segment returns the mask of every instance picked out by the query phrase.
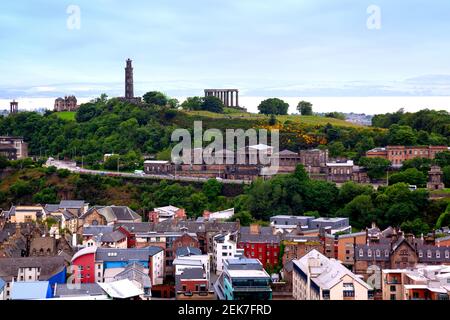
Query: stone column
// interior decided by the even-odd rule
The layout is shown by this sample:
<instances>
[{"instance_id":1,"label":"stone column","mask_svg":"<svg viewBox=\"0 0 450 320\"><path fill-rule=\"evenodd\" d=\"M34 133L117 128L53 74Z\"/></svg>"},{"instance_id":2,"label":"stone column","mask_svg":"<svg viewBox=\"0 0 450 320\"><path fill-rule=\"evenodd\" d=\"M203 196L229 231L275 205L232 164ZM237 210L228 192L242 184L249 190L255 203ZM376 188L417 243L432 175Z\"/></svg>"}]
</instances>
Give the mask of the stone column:
<instances>
[{"instance_id":1,"label":"stone column","mask_svg":"<svg viewBox=\"0 0 450 320\"><path fill-rule=\"evenodd\" d=\"M229 93L228 91L224 91L225 95L225 101L224 103L227 108L229 105Z\"/></svg>"},{"instance_id":2,"label":"stone column","mask_svg":"<svg viewBox=\"0 0 450 320\"><path fill-rule=\"evenodd\" d=\"M236 107L239 107L239 92L240 91L236 90Z\"/></svg>"}]
</instances>

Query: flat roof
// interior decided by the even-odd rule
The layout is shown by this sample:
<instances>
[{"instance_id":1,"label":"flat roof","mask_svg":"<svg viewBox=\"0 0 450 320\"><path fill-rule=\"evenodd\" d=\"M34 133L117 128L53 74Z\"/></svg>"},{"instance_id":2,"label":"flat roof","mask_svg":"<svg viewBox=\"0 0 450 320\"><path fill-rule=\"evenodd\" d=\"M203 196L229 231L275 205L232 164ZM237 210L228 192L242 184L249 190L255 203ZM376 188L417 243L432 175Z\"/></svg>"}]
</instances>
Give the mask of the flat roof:
<instances>
[{"instance_id":1,"label":"flat roof","mask_svg":"<svg viewBox=\"0 0 450 320\"><path fill-rule=\"evenodd\" d=\"M233 278L271 278L265 270L229 270L228 268L228 274Z\"/></svg>"}]
</instances>

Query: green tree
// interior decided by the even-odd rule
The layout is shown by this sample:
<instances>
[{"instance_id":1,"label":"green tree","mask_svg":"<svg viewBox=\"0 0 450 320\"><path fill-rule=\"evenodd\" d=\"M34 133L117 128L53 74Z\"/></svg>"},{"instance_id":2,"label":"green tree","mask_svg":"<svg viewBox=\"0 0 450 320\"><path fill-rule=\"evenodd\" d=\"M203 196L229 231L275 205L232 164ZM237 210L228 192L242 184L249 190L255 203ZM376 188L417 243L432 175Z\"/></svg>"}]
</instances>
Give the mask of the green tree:
<instances>
[{"instance_id":1,"label":"green tree","mask_svg":"<svg viewBox=\"0 0 450 320\"><path fill-rule=\"evenodd\" d=\"M362 166L368 170L368 176L372 179L379 179L384 177L388 168L390 167L390 161L382 158L372 158L362 157L359 161L359 165Z\"/></svg>"},{"instance_id":2,"label":"green tree","mask_svg":"<svg viewBox=\"0 0 450 320\"><path fill-rule=\"evenodd\" d=\"M346 149L343 143L339 141L335 141L328 145L330 157L337 157L344 156L345 154Z\"/></svg>"},{"instance_id":3,"label":"green tree","mask_svg":"<svg viewBox=\"0 0 450 320\"><path fill-rule=\"evenodd\" d=\"M147 104L151 104L161 106L166 106L168 103L168 98L165 94L158 91L150 91L152 92L148 92L142 96L144 100Z\"/></svg>"},{"instance_id":4,"label":"green tree","mask_svg":"<svg viewBox=\"0 0 450 320\"><path fill-rule=\"evenodd\" d=\"M436 229L439 229L443 227L450 226L450 204L449 204L446 209L439 217L436 223Z\"/></svg>"},{"instance_id":5,"label":"green tree","mask_svg":"<svg viewBox=\"0 0 450 320\"><path fill-rule=\"evenodd\" d=\"M394 184L404 182L402 183L407 183L411 185L416 185L420 187L424 187L426 185L427 181L427 176L423 173L415 168L410 168L406 170L392 175L391 175L389 179L389 184L392 185Z\"/></svg>"},{"instance_id":6,"label":"green tree","mask_svg":"<svg viewBox=\"0 0 450 320\"><path fill-rule=\"evenodd\" d=\"M301 115L305 116L309 116L313 115L313 108L312 110L313 105L309 102L305 101L300 101L298 104L297 109L300 113Z\"/></svg>"},{"instance_id":7,"label":"green tree","mask_svg":"<svg viewBox=\"0 0 450 320\"><path fill-rule=\"evenodd\" d=\"M411 221L406 221L401 224L401 228L405 233L409 233L413 234L417 236L421 236L423 234L427 235L430 230L429 226L425 223L419 218L418 218Z\"/></svg>"},{"instance_id":8,"label":"green tree","mask_svg":"<svg viewBox=\"0 0 450 320\"><path fill-rule=\"evenodd\" d=\"M210 201L215 201L219 195L221 195L223 187L222 183L215 179L209 179L203 186L202 191L203 189L203 192Z\"/></svg>"},{"instance_id":9,"label":"green tree","mask_svg":"<svg viewBox=\"0 0 450 320\"><path fill-rule=\"evenodd\" d=\"M345 206L339 213L345 216L349 217L350 221L352 221L352 225L357 228L364 228L372 222L376 221L375 210L371 197L363 194L356 197Z\"/></svg>"},{"instance_id":10,"label":"green tree","mask_svg":"<svg viewBox=\"0 0 450 320\"><path fill-rule=\"evenodd\" d=\"M82 104L78 110L75 116L76 121L80 123L87 122L94 118L96 116L100 113L100 111L95 104L91 103L85 103L87 104Z\"/></svg>"},{"instance_id":11,"label":"green tree","mask_svg":"<svg viewBox=\"0 0 450 320\"><path fill-rule=\"evenodd\" d=\"M20 197L24 196L29 195L32 193L32 189L29 181L19 180L13 184L10 189L11 193L15 196L20 198Z\"/></svg>"},{"instance_id":12,"label":"green tree","mask_svg":"<svg viewBox=\"0 0 450 320\"><path fill-rule=\"evenodd\" d=\"M202 110L217 113L223 113L224 108L224 104L223 103L219 98L212 96L208 96L203 99L203 102L201 108Z\"/></svg>"},{"instance_id":13,"label":"green tree","mask_svg":"<svg viewBox=\"0 0 450 320\"><path fill-rule=\"evenodd\" d=\"M3 156L0 156L0 169L4 169L9 166L9 162L7 158Z\"/></svg>"},{"instance_id":14,"label":"green tree","mask_svg":"<svg viewBox=\"0 0 450 320\"><path fill-rule=\"evenodd\" d=\"M196 110L201 110L202 108L204 98L198 97L188 97L181 105L181 107L185 110L195 111Z\"/></svg>"},{"instance_id":15,"label":"green tree","mask_svg":"<svg viewBox=\"0 0 450 320\"><path fill-rule=\"evenodd\" d=\"M288 110L289 108L289 104L280 99L276 98L272 98L262 101L258 107L258 109L261 114L272 115L272 114L277 115L287 115Z\"/></svg>"},{"instance_id":16,"label":"green tree","mask_svg":"<svg viewBox=\"0 0 450 320\"><path fill-rule=\"evenodd\" d=\"M253 222L253 218L249 211L242 211L241 212L235 213L232 218L229 219L230 222L238 221L239 220L241 226L248 226Z\"/></svg>"}]
</instances>

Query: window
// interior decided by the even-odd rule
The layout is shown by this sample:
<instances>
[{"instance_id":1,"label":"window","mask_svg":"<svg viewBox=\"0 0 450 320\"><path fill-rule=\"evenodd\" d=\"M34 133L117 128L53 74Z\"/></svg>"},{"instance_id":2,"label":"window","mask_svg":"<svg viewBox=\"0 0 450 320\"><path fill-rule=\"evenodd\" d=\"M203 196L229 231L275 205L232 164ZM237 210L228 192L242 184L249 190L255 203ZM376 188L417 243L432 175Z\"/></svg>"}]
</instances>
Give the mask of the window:
<instances>
[{"instance_id":1,"label":"window","mask_svg":"<svg viewBox=\"0 0 450 320\"><path fill-rule=\"evenodd\" d=\"M385 250L385 257L389 257L389 251L387 250Z\"/></svg>"},{"instance_id":2,"label":"window","mask_svg":"<svg viewBox=\"0 0 450 320\"><path fill-rule=\"evenodd\" d=\"M423 252L421 249L419 252L419 258L422 258L423 256Z\"/></svg>"},{"instance_id":3,"label":"window","mask_svg":"<svg viewBox=\"0 0 450 320\"><path fill-rule=\"evenodd\" d=\"M430 258L432 257L432 253L431 250L428 250L427 253L427 257Z\"/></svg>"},{"instance_id":4,"label":"window","mask_svg":"<svg viewBox=\"0 0 450 320\"><path fill-rule=\"evenodd\" d=\"M436 252L436 258L438 258L439 260L440 256L440 252L438 249Z\"/></svg>"},{"instance_id":5,"label":"window","mask_svg":"<svg viewBox=\"0 0 450 320\"><path fill-rule=\"evenodd\" d=\"M450 256L449 250L446 250L445 253L445 257L447 260Z\"/></svg>"},{"instance_id":6,"label":"window","mask_svg":"<svg viewBox=\"0 0 450 320\"><path fill-rule=\"evenodd\" d=\"M359 249L359 256L362 257L363 257L363 249Z\"/></svg>"},{"instance_id":7,"label":"window","mask_svg":"<svg viewBox=\"0 0 450 320\"><path fill-rule=\"evenodd\" d=\"M396 295L395 294L391 294L390 296L390 300L396 300Z\"/></svg>"},{"instance_id":8,"label":"window","mask_svg":"<svg viewBox=\"0 0 450 320\"><path fill-rule=\"evenodd\" d=\"M368 253L367 251L368 257L372 257L372 250L370 249L368 249Z\"/></svg>"},{"instance_id":9,"label":"window","mask_svg":"<svg viewBox=\"0 0 450 320\"><path fill-rule=\"evenodd\" d=\"M397 291L396 290L396 286L395 285L391 285L390 287L390 291L393 292Z\"/></svg>"},{"instance_id":10,"label":"window","mask_svg":"<svg viewBox=\"0 0 450 320\"><path fill-rule=\"evenodd\" d=\"M381 256L381 253L379 249L377 249L376 252L376 256L379 257Z\"/></svg>"}]
</instances>

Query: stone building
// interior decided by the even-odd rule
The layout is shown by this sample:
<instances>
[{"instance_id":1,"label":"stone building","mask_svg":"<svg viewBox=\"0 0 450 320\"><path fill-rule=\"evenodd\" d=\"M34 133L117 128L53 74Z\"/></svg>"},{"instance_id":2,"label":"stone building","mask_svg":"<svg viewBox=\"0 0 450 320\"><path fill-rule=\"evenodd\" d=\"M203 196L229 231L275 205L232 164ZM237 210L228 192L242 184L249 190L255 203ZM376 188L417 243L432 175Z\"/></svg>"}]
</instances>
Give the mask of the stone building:
<instances>
[{"instance_id":1,"label":"stone building","mask_svg":"<svg viewBox=\"0 0 450 320\"><path fill-rule=\"evenodd\" d=\"M366 154L367 157L372 158L377 157L386 159L390 161L393 166L401 166L405 160L410 160L416 158L434 159L437 153L449 151L449 146L388 146L383 148L376 148L368 151Z\"/></svg>"},{"instance_id":2,"label":"stone building","mask_svg":"<svg viewBox=\"0 0 450 320\"><path fill-rule=\"evenodd\" d=\"M25 142L23 137L5 136L0 136L0 154L4 156L9 160L17 160L24 159L28 157L28 144Z\"/></svg>"},{"instance_id":3,"label":"stone building","mask_svg":"<svg viewBox=\"0 0 450 320\"><path fill-rule=\"evenodd\" d=\"M55 112L74 111L78 110L79 106L77 104L77 99L76 97L72 95L73 96L65 96L65 98L60 97L55 100L54 109Z\"/></svg>"},{"instance_id":4,"label":"stone building","mask_svg":"<svg viewBox=\"0 0 450 320\"><path fill-rule=\"evenodd\" d=\"M429 176L429 180L427 184L427 188L430 190L441 190L445 188L445 186L443 182L443 172L439 166L432 166L430 171L428 172Z\"/></svg>"}]
</instances>

